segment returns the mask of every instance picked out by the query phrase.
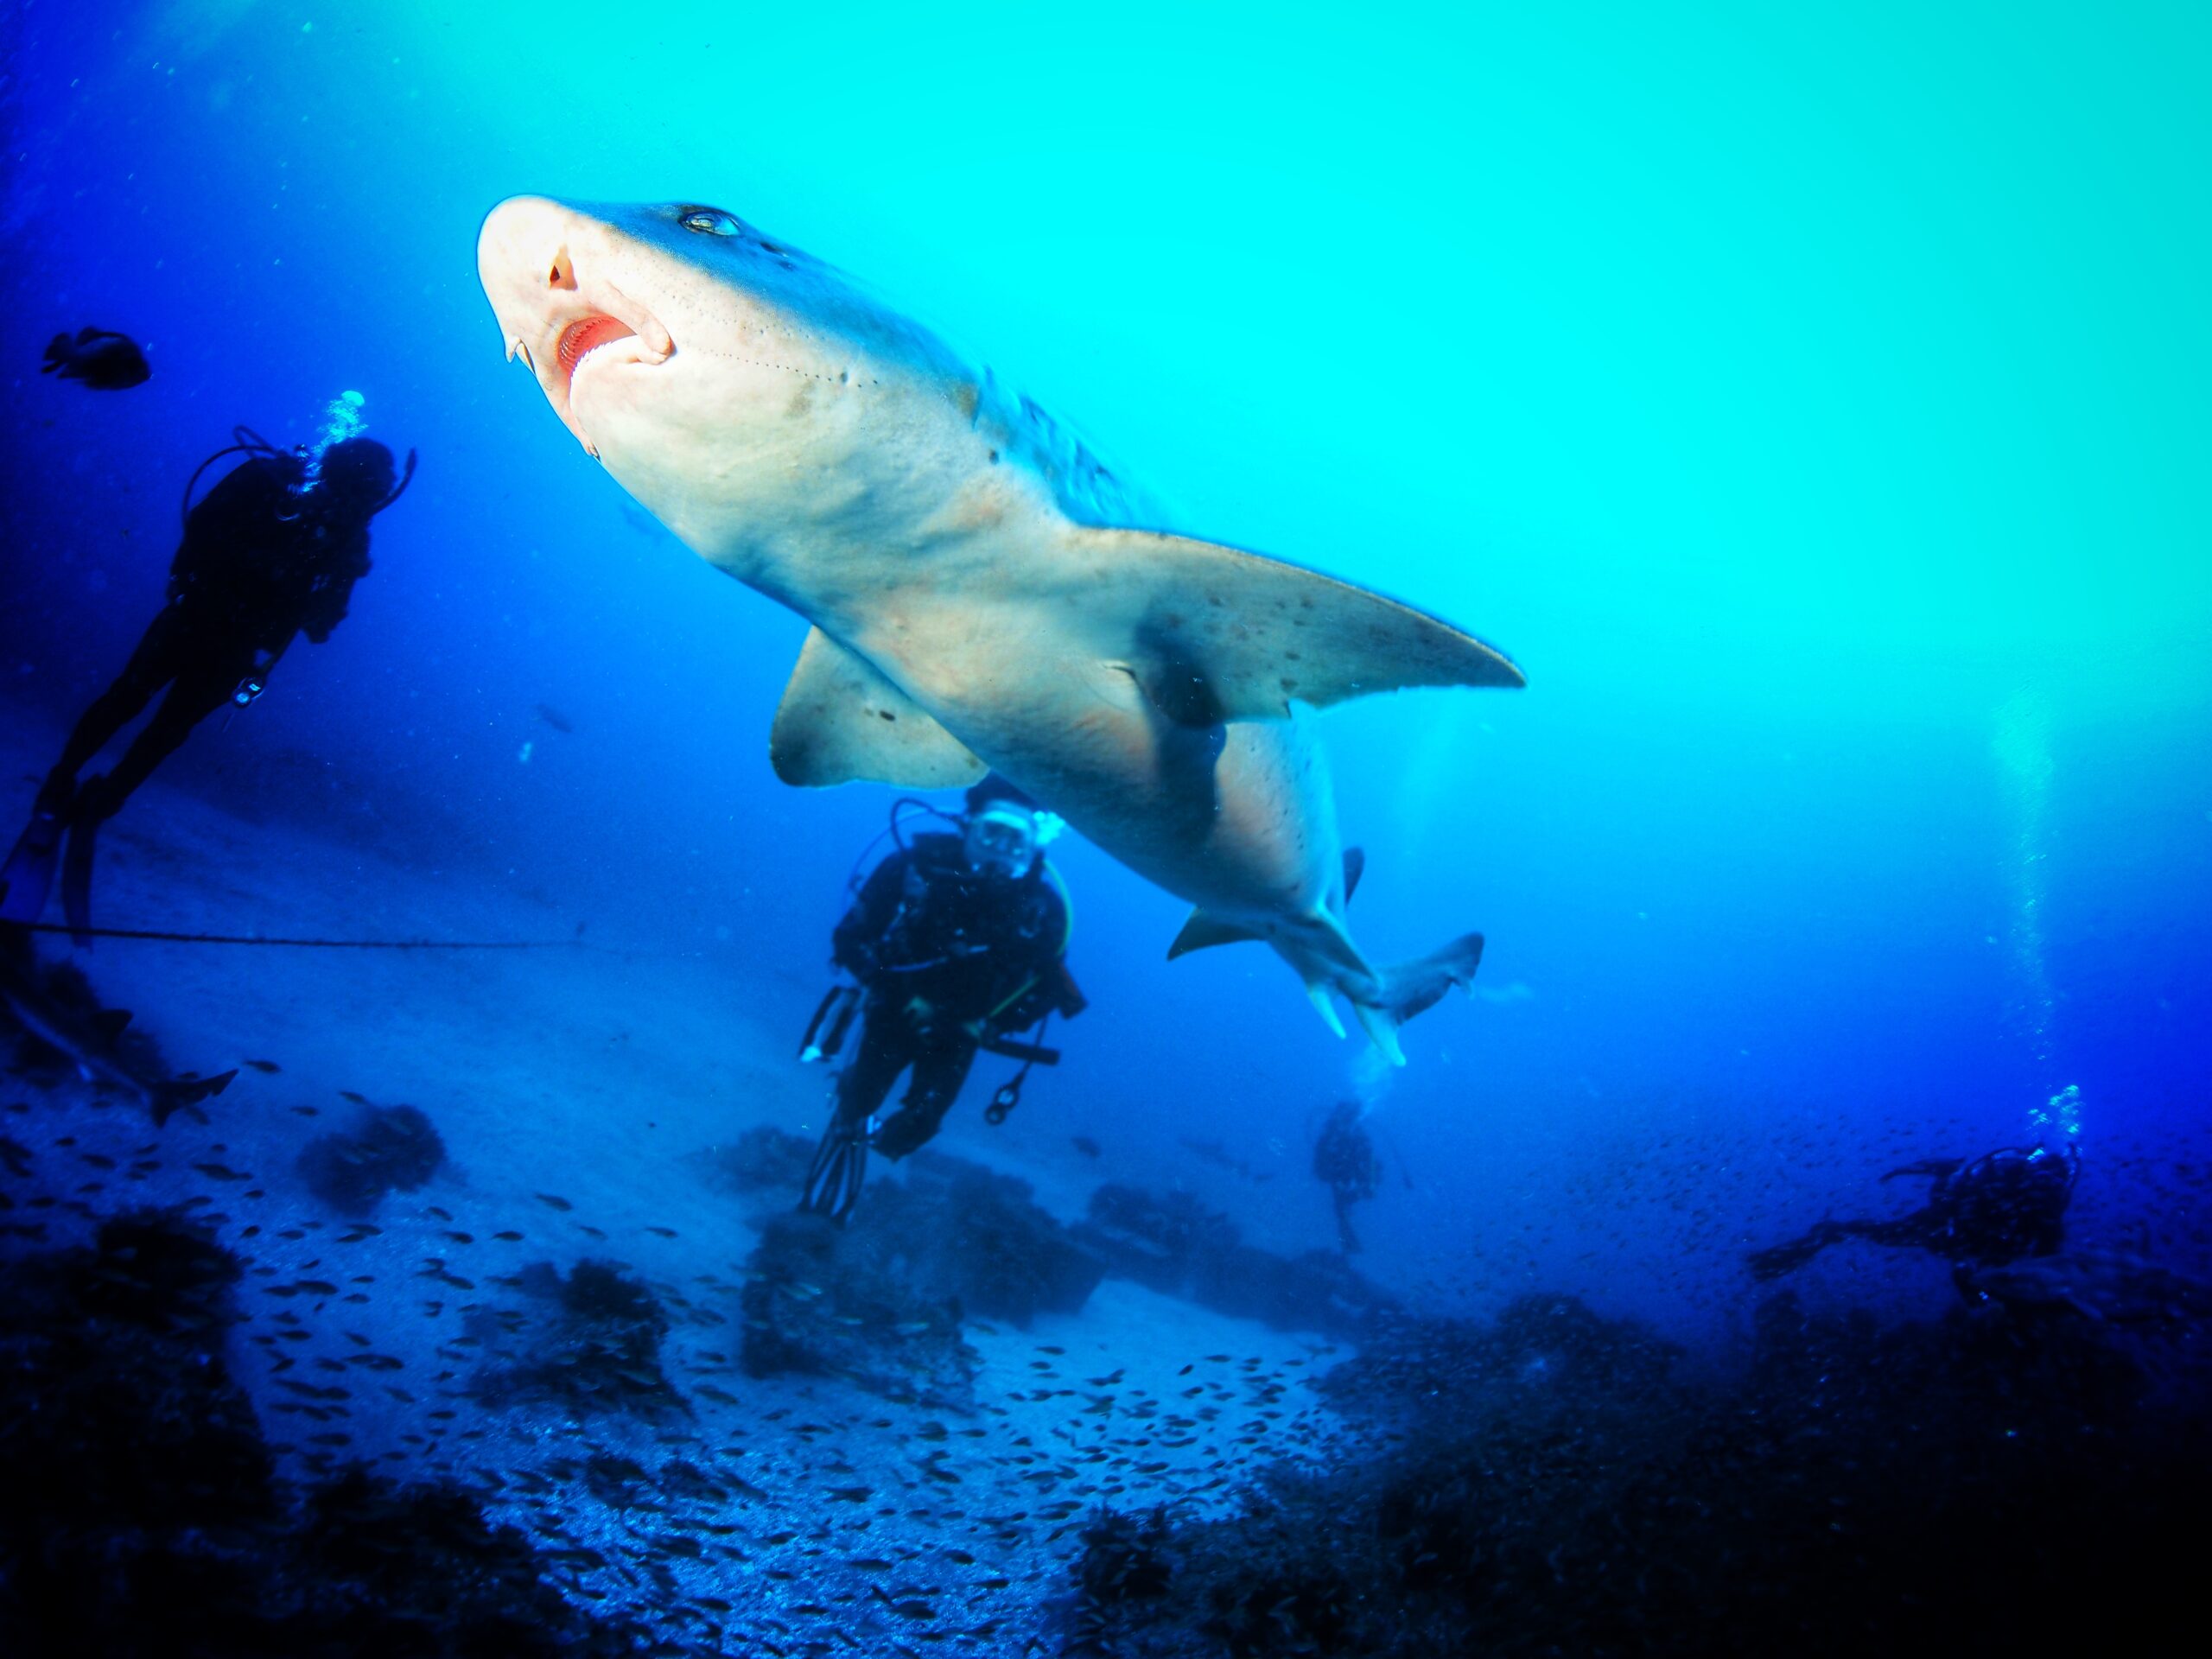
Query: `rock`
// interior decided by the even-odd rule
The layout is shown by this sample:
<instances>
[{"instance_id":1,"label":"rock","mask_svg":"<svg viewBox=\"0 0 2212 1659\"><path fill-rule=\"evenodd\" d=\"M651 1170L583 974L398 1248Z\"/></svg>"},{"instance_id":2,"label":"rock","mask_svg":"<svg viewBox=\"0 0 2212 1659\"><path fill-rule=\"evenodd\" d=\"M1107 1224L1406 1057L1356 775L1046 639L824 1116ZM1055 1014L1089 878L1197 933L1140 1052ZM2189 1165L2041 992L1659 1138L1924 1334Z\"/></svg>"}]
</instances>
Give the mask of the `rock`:
<instances>
[{"instance_id":1,"label":"rock","mask_svg":"<svg viewBox=\"0 0 2212 1659\"><path fill-rule=\"evenodd\" d=\"M1160 1194L1110 1183L1093 1193L1088 1219L1070 1230L1070 1237L1114 1271L1153 1288L1239 1317L1254 1319L1279 1329L1307 1331L1357 1339L1396 1306L1394 1300L1363 1278L1336 1253L1319 1250L1288 1259L1242 1243L1236 1225L1182 1191Z\"/></svg>"},{"instance_id":2,"label":"rock","mask_svg":"<svg viewBox=\"0 0 2212 1659\"><path fill-rule=\"evenodd\" d=\"M884 1397L959 1410L971 1409L979 1357L960 1338L960 1311L948 1301L925 1298L907 1281L880 1266L873 1251L820 1216L794 1211L772 1216L747 1265L752 1274L741 1296L746 1326L741 1361L748 1375L761 1376L787 1372L842 1376Z\"/></svg>"},{"instance_id":3,"label":"rock","mask_svg":"<svg viewBox=\"0 0 2212 1659\"><path fill-rule=\"evenodd\" d=\"M564 1279L548 1262L532 1264L518 1275L520 1289L556 1310L550 1319L486 1309L470 1316L467 1331L485 1344L486 1363L471 1382L471 1394L489 1403L511 1404L555 1399L575 1412L628 1411L652 1419L689 1409L662 1370L659 1348L671 1320L651 1291L618 1262L587 1260L575 1264Z\"/></svg>"},{"instance_id":4,"label":"rock","mask_svg":"<svg viewBox=\"0 0 2212 1659\"><path fill-rule=\"evenodd\" d=\"M341 1213L358 1217L370 1214L387 1192L413 1192L426 1184L446 1160L443 1141L425 1114L414 1106L370 1107L354 1131L319 1135L302 1151L296 1167L314 1196Z\"/></svg>"}]
</instances>

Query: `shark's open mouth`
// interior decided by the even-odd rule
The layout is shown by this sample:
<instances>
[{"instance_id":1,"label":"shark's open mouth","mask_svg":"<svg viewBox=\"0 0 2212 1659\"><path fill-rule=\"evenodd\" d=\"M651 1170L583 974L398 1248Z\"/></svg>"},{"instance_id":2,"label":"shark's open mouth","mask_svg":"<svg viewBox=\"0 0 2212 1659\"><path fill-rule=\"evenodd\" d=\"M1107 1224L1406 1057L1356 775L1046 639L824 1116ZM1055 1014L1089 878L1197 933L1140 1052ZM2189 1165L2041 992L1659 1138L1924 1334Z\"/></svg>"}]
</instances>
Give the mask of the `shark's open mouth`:
<instances>
[{"instance_id":1,"label":"shark's open mouth","mask_svg":"<svg viewBox=\"0 0 2212 1659\"><path fill-rule=\"evenodd\" d=\"M508 356L523 358L558 416L590 454L601 452L574 400L581 393L590 419L613 423L642 391L632 381L633 372L658 367L675 356L675 340L653 309L613 279L625 257L625 243L590 219L543 199L516 198L488 215L479 241L479 270L505 338ZM578 371L594 359L598 365L578 383Z\"/></svg>"},{"instance_id":2,"label":"shark's open mouth","mask_svg":"<svg viewBox=\"0 0 2212 1659\"><path fill-rule=\"evenodd\" d=\"M556 353L564 380L572 383L576 370L584 359L594 350L620 340L637 338L637 331L618 318L604 314L594 314L569 324L561 334Z\"/></svg>"}]
</instances>

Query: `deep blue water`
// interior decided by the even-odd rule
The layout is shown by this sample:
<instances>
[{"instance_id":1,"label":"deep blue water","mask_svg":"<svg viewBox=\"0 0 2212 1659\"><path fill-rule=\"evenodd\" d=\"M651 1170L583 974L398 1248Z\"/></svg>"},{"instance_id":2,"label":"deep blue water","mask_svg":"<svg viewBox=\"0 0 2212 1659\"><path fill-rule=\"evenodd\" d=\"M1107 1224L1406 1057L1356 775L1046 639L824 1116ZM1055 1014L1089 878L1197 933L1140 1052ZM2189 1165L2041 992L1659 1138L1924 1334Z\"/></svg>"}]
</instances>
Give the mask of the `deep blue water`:
<instances>
[{"instance_id":1,"label":"deep blue water","mask_svg":"<svg viewBox=\"0 0 2212 1659\"><path fill-rule=\"evenodd\" d=\"M41 751L116 669L159 601L186 476L242 422L283 445L314 439L332 397L360 391L370 434L421 457L415 484L374 529L375 569L328 645L294 650L259 706L202 729L157 784L311 836L339 868L361 855L544 900L550 931L706 966L714 995L793 1039L819 991L848 872L895 792L786 791L767 767L766 728L804 625L692 557L581 453L501 347L474 270L475 227L505 195L715 200L876 284L1033 393L1173 505L1178 527L1298 560L1434 608L1514 654L1526 691L1402 694L1325 716L1345 835L1370 860L1352 920L1378 957L1484 931L1481 995L1425 1014L1387 1077L1319 1027L1287 973L1258 950L1163 960L1184 907L1074 838L1056 850L1079 917L1071 961L1092 1003L1022 1109L1203 1191L1286 1249L1330 1239L1306 1148L1332 1099L1370 1097L1395 1173L1366 1216L1374 1275L1435 1311L1485 1312L1535 1287L1652 1320L1724 1364L1748 1328L1744 1249L1882 1199L1872 1179L1906 1159L2015 1142L2060 1090L2079 1089L2080 1236L2212 1272L2200 1182L2212 1071L2212 522L2201 397L2212 350L2196 310L2212 264L2165 197L2101 195L2103 180L2205 154L2204 42L2147 11L2101 41L2097 74L2139 69L2138 115L2075 150L2078 177L2002 143L2075 46L2050 18L2019 39L2017 82L1892 16L1764 39L1718 8L1530 23L1318 19L1035 16L620 19L593 11L209 4L8 7L4 28L0 701ZM1927 1313L1949 1294L1931 1263L1837 1251L1806 1294ZM105 395L38 375L45 340L91 322L143 342L151 382ZM1279 1179L1241 1188L1179 1148L1211 1138ZM939 1144L990 1160L975 1084ZM158 834L159 789L131 809Z\"/></svg>"}]
</instances>

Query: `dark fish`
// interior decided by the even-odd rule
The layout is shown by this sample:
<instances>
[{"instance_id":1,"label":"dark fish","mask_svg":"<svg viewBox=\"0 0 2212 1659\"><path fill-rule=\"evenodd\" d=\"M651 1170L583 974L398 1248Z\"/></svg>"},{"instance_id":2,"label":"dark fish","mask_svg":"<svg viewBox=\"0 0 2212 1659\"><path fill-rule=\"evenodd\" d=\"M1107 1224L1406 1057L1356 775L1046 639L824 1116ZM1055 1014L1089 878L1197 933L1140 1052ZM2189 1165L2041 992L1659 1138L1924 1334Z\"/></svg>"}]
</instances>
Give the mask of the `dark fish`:
<instances>
[{"instance_id":1,"label":"dark fish","mask_svg":"<svg viewBox=\"0 0 2212 1659\"><path fill-rule=\"evenodd\" d=\"M673 1239L679 1236L676 1230L657 1225L645 1227L645 1230L666 1238Z\"/></svg>"},{"instance_id":2,"label":"dark fish","mask_svg":"<svg viewBox=\"0 0 2212 1659\"><path fill-rule=\"evenodd\" d=\"M141 385L149 378L150 371L140 347L125 335L87 327L73 337L66 333L57 334L46 349L41 372L55 372L61 379L75 379L95 390L124 390Z\"/></svg>"},{"instance_id":3,"label":"dark fish","mask_svg":"<svg viewBox=\"0 0 2212 1659\"><path fill-rule=\"evenodd\" d=\"M347 1090L340 1091L340 1097L357 1104L368 1106L371 1103L367 1097L357 1091Z\"/></svg>"},{"instance_id":4,"label":"dark fish","mask_svg":"<svg viewBox=\"0 0 2212 1659\"><path fill-rule=\"evenodd\" d=\"M570 1202L563 1198L541 1193L535 1195L539 1200L555 1210L564 1212L571 1211L574 1207Z\"/></svg>"},{"instance_id":5,"label":"dark fish","mask_svg":"<svg viewBox=\"0 0 2212 1659\"><path fill-rule=\"evenodd\" d=\"M319 1115L318 1109L313 1106L299 1105L289 1109L294 1114L308 1116L315 1116Z\"/></svg>"},{"instance_id":6,"label":"dark fish","mask_svg":"<svg viewBox=\"0 0 2212 1659\"><path fill-rule=\"evenodd\" d=\"M1096 1141L1085 1135L1071 1136L1071 1142L1077 1150L1087 1158L1095 1160L1101 1156L1101 1147Z\"/></svg>"},{"instance_id":7,"label":"dark fish","mask_svg":"<svg viewBox=\"0 0 2212 1659\"><path fill-rule=\"evenodd\" d=\"M274 1061L264 1059L250 1059L244 1060L244 1065L258 1071L268 1074L276 1074L281 1071L281 1066Z\"/></svg>"},{"instance_id":8,"label":"dark fish","mask_svg":"<svg viewBox=\"0 0 2212 1659\"><path fill-rule=\"evenodd\" d=\"M511 1242L518 1242L524 1239L524 1235L518 1231L510 1230L499 1232L492 1236L496 1239Z\"/></svg>"},{"instance_id":9,"label":"dark fish","mask_svg":"<svg viewBox=\"0 0 2212 1659\"><path fill-rule=\"evenodd\" d=\"M556 731L566 734L573 734L575 728L573 723L560 711L545 703L541 702L536 705L537 715L543 722Z\"/></svg>"}]
</instances>

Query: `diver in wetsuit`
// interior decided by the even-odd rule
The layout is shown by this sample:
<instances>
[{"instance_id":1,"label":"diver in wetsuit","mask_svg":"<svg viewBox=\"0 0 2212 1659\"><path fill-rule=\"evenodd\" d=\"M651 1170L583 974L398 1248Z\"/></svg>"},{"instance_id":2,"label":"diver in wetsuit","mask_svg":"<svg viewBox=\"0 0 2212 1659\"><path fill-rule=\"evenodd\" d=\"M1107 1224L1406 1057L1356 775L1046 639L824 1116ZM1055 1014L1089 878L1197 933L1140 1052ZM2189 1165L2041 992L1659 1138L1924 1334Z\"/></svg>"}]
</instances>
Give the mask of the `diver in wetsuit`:
<instances>
[{"instance_id":1,"label":"diver in wetsuit","mask_svg":"<svg viewBox=\"0 0 2212 1659\"><path fill-rule=\"evenodd\" d=\"M1066 899L1040 850L1047 828L1027 798L994 776L971 789L960 834L929 832L913 836L874 868L833 935L834 959L861 988L861 1033L855 1051L836 1080L834 1115L798 1206L842 1220L858 1198L867 1149L897 1160L917 1150L933 1136L963 1084L979 1047L1045 1058L1048 1051L1025 1050L1005 1040L1057 1011L1071 1016L1084 1006L1063 962L1070 925ZM900 1109L878 1125L874 1116L902 1072L911 1073Z\"/></svg>"},{"instance_id":2,"label":"diver in wetsuit","mask_svg":"<svg viewBox=\"0 0 2212 1659\"><path fill-rule=\"evenodd\" d=\"M1363 1249L1353 1229L1350 1212L1355 1204L1374 1198L1381 1183L1382 1166L1368 1133L1362 1125L1363 1111L1357 1102L1342 1102L1332 1109L1313 1147L1313 1173L1331 1190L1343 1253L1358 1253Z\"/></svg>"},{"instance_id":3,"label":"diver in wetsuit","mask_svg":"<svg viewBox=\"0 0 2212 1659\"><path fill-rule=\"evenodd\" d=\"M44 907L61 837L68 836L63 892L72 928L87 927L90 870L97 830L208 714L228 704L245 707L261 693L267 676L299 632L321 644L346 616L353 586L370 570L368 523L404 490L389 448L359 436L330 445L316 459L242 439L248 458L220 480L185 517L182 541L173 560L166 607L153 620L117 680L84 711L35 798L31 822L5 868L0 920L34 922ZM111 771L78 783L78 772L166 685L168 695Z\"/></svg>"},{"instance_id":4,"label":"diver in wetsuit","mask_svg":"<svg viewBox=\"0 0 2212 1659\"><path fill-rule=\"evenodd\" d=\"M2063 1221L2079 1173L2079 1153L2070 1147L2056 1153L2040 1147L2000 1148L1973 1160L1930 1159L1887 1173L1883 1181L1904 1177L1934 1178L1927 1204L1920 1209L1888 1221L1823 1219L1796 1241L1755 1252L1748 1259L1753 1277L1770 1281L1803 1266L1828 1246L1854 1236L1887 1246L1927 1249L1959 1266L1996 1267L2025 1257L2053 1255L2063 1240Z\"/></svg>"}]
</instances>

